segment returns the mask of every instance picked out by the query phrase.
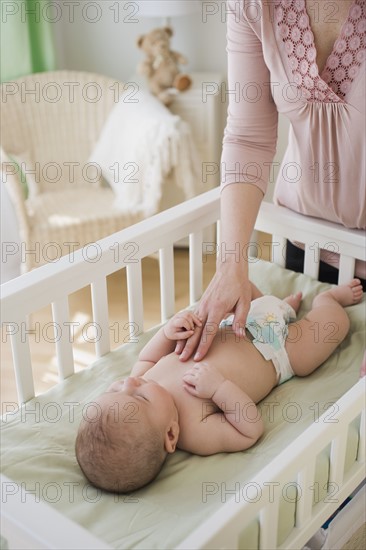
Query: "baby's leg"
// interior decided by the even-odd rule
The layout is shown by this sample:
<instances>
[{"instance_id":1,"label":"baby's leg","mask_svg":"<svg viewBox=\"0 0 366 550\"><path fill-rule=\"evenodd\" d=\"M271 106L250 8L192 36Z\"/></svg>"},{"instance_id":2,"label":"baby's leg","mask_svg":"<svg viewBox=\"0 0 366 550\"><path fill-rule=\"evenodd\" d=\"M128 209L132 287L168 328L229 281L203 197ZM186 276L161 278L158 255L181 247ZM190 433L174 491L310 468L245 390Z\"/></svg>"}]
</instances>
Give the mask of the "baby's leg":
<instances>
[{"instance_id":1,"label":"baby's leg","mask_svg":"<svg viewBox=\"0 0 366 550\"><path fill-rule=\"evenodd\" d=\"M296 375L305 376L311 373L328 358L347 335L350 325L349 318L343 307L358 303L362 297L362 287L358 279L353 279L350 283L336 287L320 294L314 298L311 311L299 321L289 325L289 333L285 345L291 365Z\"/></svg>"},{"instance_id":2,"label":"baby's leg","mask_svg":"<svg viewBox=\"0 0 366 550\"><path fill-rule=\"evenodd\" d=\"M302 293L298 292L297 294L293 295L293 294L283 299L285 301L291 305L295 311L296 312L297 312L300 306L301 301L302 297ZM263 296L263 293L256 287L252 281L250 281L251 288L252 300Z\"/></svg>"},{"instance_id":3,"label":"baby's leg","mask_svg":"<svg viewBox=\"0 0 366 550\"><path fill-rule=\"evenodd\" d=\"M302 297L302 292L297 292L295 295L293 294L283 299L285 300L282 300L286 302L291 306L292 306L295 312L297 313L299 309L301 303Z\"/></svg>"}]
</instances>

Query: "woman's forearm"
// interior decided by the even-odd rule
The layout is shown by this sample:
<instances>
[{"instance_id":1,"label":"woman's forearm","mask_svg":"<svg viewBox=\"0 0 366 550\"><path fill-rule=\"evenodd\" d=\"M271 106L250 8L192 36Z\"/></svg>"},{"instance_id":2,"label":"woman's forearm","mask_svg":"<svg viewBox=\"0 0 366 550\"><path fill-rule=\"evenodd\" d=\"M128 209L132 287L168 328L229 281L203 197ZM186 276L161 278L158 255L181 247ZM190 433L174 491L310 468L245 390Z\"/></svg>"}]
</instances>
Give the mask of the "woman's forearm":
<instances>
[{"instance_id":1,"label":"woman's forearm","mask_svg":"<svg viewBox=\"0 0 366 550\"><path fill-rule=\"evenodd\" d=\"M180 356L181 361L187 360L195 349L194 360L199 361L205 356L213 340L221 321L228 313L235 312L233 327L236 334L241 337L245 337L245 324L253 293L248 277L248 264L247 257L248 247L263 194L259 188L251 184L233 183L224 187L221 194L221 231L216 273L210 283L201 299L197 312L202 321L202 328L187 340Z\"/></svg>"},{"instance_id":2,"label":"woman's forearm","mask_svg":"<svg viewBox=\"0 0 366 550\"><path fill-rule=\"evenodd\" d=\"M234 263L237 268L245 273L248 271L248 247L254 227L257 216L263 197L262 191L254 185L243 183L233 183L223 188L221 194L221 218L219 252L217 262L217 268L225 268L226 265L232 268Z\"/></svg>"}]
</instances>

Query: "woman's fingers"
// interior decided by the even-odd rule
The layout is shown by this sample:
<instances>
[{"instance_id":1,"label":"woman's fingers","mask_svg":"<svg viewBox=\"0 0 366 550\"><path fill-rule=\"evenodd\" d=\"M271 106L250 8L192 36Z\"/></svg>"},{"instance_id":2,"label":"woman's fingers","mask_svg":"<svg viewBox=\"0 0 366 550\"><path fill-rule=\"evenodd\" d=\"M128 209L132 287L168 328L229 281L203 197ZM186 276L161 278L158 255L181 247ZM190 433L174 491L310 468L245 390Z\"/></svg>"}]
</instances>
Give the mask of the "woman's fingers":
<instances>
[{"instance_id":1,"label":"woman's fingers","mask_svg":"<svg viewBox=\"0 0 366 550\"><path fill-rule=\"evenodd\" d=\"M235 313L233 321L233 329L236 335L240 337L245 337L245 327L249 310L250 304L250 296L246 299L240 298L237 304L235 309Z\"/></svg>"},{"instance_id":2,"label":"woman's fingers","mask_svg":"<svg viewBox=\"0 0 366 550\"><path fill-rule=\"evenodd\" d=\"M191 337L194 333L194 330L186 330L183 332L177 332L175 335L175 339L180 341L182 340L186 340Z\"/></svg>"},{"instance_id":3,"label":"woman's fingers","mask_svg":"<svg viewBox=\"0 0 366 550\"><path fill-rule=\"evenodd\" d=\"M181 354L185 346L185 340L180 340L176 342L175 353L179 355Z\"/></svg>"},{"instance_id":4,"label":"woman's fingers","mask_svg":"<svg viewBox=\"0 0 366 550\"><path fill-rule=\"evenodd\" d=\"M198 344L199 343L202 331L202 327L197 327L197 328L194 332L185 342L184 348L180 354L180 358L183 362L184 361L188 360L196 349Z\"/></svg>"}]
</instances>

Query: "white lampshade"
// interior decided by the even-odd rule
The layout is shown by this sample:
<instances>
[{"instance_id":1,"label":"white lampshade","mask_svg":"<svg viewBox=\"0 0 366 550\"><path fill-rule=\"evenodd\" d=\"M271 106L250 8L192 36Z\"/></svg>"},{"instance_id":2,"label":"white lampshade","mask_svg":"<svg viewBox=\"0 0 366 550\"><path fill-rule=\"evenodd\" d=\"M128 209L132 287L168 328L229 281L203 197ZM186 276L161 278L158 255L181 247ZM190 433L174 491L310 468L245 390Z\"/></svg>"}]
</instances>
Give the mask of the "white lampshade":
<instances>
[{"instance_id":1,"label":"white lampshade","mask_svg":"<svg viewBox=\"0 0 366 550\"><path fill-rule=\"evenodd\" d=\"M140 0L136 2L138 10L137 16L146 17L157 17L162 18L184 16L199 12L202 5L201 0Z\"/></svg>"}]
</instances>

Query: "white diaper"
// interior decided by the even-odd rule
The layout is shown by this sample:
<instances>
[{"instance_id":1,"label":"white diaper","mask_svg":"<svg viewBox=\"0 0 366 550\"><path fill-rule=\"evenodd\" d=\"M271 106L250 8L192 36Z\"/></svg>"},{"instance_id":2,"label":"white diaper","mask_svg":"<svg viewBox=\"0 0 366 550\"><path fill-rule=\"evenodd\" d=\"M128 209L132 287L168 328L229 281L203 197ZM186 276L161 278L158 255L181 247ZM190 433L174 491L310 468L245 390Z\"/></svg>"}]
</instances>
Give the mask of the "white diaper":
<instances>
[{"instance_id":1,"label":"white diaper","mask_svg":"<svg viewBox=\"0 0 366 550\"><path fill-rule=\"evenodd\" d=\"M247 320L246 327L253 336L253 343L266 360L272 360L278 376L278 384L282 383L294 376L285 347L285 343L288 333L288 322L296 320L296 314L293 308L287 303L271 295L266 295L252 301ZM221 326L232 325L234 314L221 322Z\"/></svg>"}]
</instances>

